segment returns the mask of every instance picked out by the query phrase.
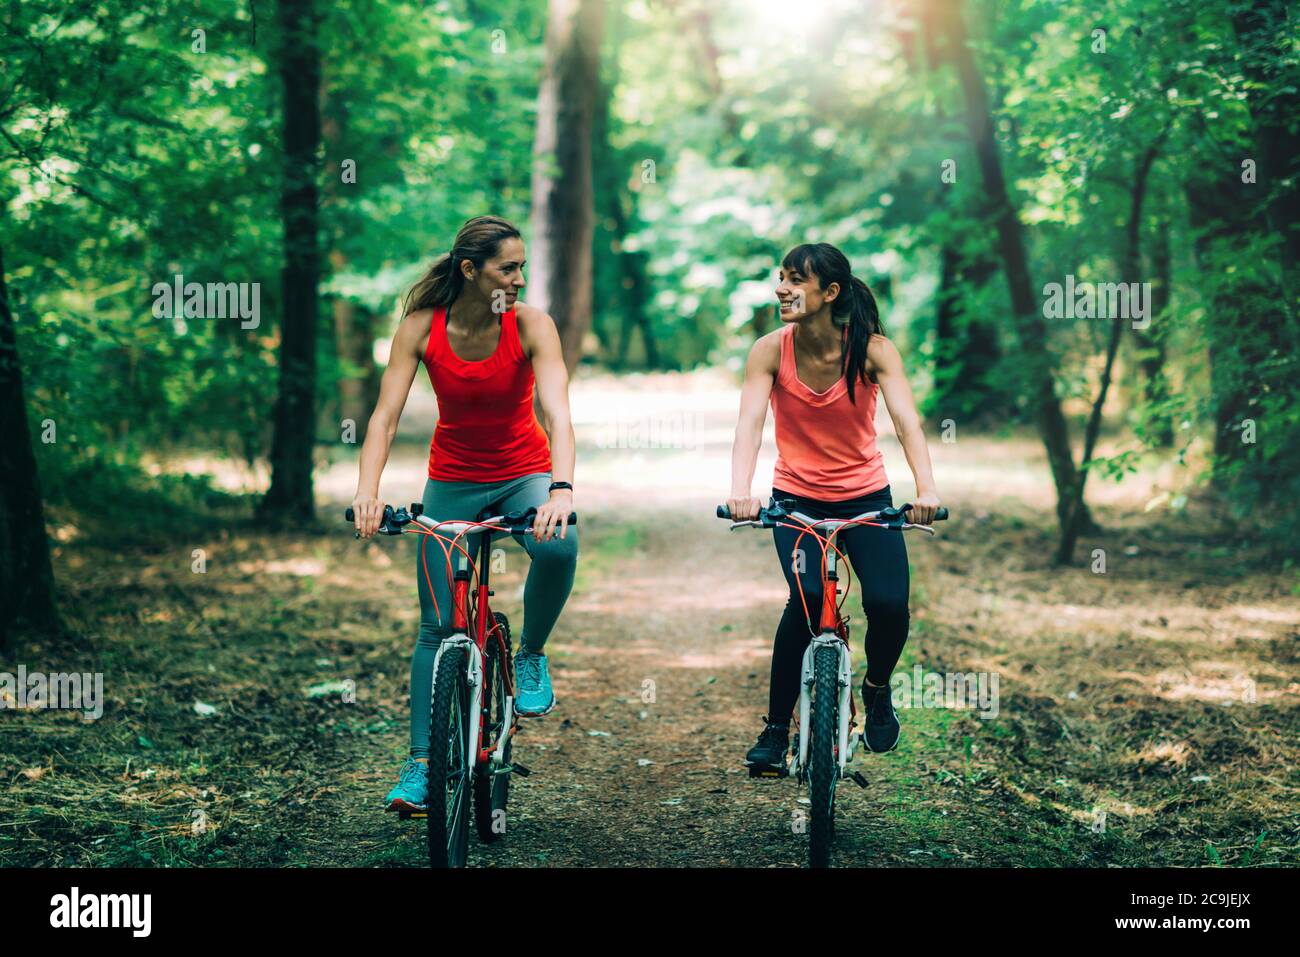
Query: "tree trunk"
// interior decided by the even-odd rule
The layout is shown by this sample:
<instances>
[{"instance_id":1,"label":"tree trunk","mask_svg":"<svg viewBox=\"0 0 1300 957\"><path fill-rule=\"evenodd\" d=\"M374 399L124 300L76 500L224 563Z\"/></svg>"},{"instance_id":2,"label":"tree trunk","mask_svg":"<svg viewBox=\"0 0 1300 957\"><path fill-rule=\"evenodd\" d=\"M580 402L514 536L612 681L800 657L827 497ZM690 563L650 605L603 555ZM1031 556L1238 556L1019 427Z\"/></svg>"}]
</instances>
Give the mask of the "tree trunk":
<instances>
[{"instance_id":1,"label":"tree trunk","mask_svg":"<svg viewBox=\"0 0 1300 957\"><path fill-rule=\"evenodd\" d=\"M934 354L934 386L928 408L941 419L949 418L977 426L1003 422L1014 409L1015 396L997 379L1002 350L996 324L989 318L960 308L971 291L982 289L997 271L997 260L982 243L973 255L963 254L963 242L952 240L952 218L963 214L952 197L952 184L936 183L931 194L934 205L949 212L939 244L940 274L935 313L936 347ZM934 0L921 0L913 8L920 21L920 45L918 50L917 34L909 27L896 32L910 68L919 75L918 82L927 83L925 74L952 65L945 57L942 27ZM936 126L947 128L949 117L940 100L935 107Z\"/></svg>"},{"instance_id":2,"label":"tree trunk","mask_svg":"<svg viewBox=\"0 0 1300 957\"><path fill-rule=\"evenodd\" d=\"M604 0L550 0L546 36L546 64L539 92L532 178L532 240L529 251L533 271L526 301L552 315L559 332L566 364L571 372L581 358L583 339L592 322L592 244L594 225L591 136L598 82L599 52Z\"/></svg>"},{"instance_id":3,"label":"tree trunk","mask_svg":"<svg viewBox=\"0 0 1300 957\"><path fill-rule=\"evenodd\" d=\"M321 265L318 244L318 151L322 142L319 106L320 58L318 43L318 16L313 0L279 0L276 11L280 34L277 61L283 91L282 122L284 158L281 203L285 256L281 279L283 311L279 357L279 383L270 460L272 471L270 487L258 510L264 520L279 514L274 509L293 508L295 520L314 517L312 474L316 426L315 403L317 315Z\"/></svg>"},{"instance_id":4,"label":"tree trunk","mask_svg":"<svg viewBox=\"0 0 1300 957\"><path fill-rule=\"evenodd\" d=\"M4 439L0 444L0 596L0 652L15 652L16 636L20 628L46 634L61 634L64 628L57 612L54 580L45 525L38 471L29 431L14 315L9 304L3 261L3 249L0 249L0 434ZM0 219L6 207L0 202Z\"/></svg>"},{"instance_id":5,"label":"tree trunk","mask_svg":"<svg viewBox=\"0 0 1300 957\"><path fill-rule=\"evenodd\" d=\"M973 142L985 190L993 212L997 236L997 247L1007 278L1014 321L1025 374L1026 393L1040 437L1044 443L1057 495L1058 524L1063 536L1070 520L1071 501L1076 494L1078 478L1071 450L1068 425L1054 390L1055 361L1049 349L1048 331L1033 290L1023 239L1023 230L1007 190L996 143L986 90L970 49L959 0L944 0L943 24L948 44L946 55L955 66L966 104L966 122Z\"/></svg>"},{"instance_id":6,"label":"tree trunk","mask_svg":"<svg viewBox=\"0 0 1300 957\"><path fill-rule=\"evenodd\" d=\"M1091 470L1089 465L1096 446L1105 402L1112 376L1114 362L1126 320L1118 315L1110 318L1111 327L1105 363L1097 395L1085 431L1082 466L1065 528L1059 540L1056 561L1061 564L1067 564L1072 560L1074 547L1083 528L1082 517L1086 482ZM1149 174L1165 136L1162 132L1155 141L1142 155L1135 170L1130 197L1130 211L1126 232L1125 250L1122 256L1122 275L1125 282L1136 283L1141 279L1141 249L1140 244L1142 213Z\"/></svg>"}]
</instances>

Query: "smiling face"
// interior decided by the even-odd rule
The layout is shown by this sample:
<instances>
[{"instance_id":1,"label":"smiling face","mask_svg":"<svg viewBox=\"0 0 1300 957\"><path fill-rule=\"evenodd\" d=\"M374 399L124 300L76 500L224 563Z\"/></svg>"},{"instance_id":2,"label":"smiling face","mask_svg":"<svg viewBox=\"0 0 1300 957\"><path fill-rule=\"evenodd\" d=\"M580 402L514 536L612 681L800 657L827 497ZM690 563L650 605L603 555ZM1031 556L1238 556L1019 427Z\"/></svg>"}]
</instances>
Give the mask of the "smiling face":
<instances>
[{"instance_id":1,"label":"smiling face","mask_svg":"<svg viewBox=\"0 0 1300 957\"><path fill-rule=\"evenodd\" d=\"M504 312L514 307L526 282L524 275L525 249L521 239L512 237L501 241L495 256L485 261L481 269L474 270L472 278L467 275L466 279L486 301L490 303L495 311ZM462 261L462 269L468 271L473 265Z\"/></svg>"},{"instance_id":2,"label":"smiling face","mask_svg":"<svg viewBox=\"0 0 1300 957\"><path fill-rule=\"evenodd\" d=\"M800 321L817 314L823 306L835 300L839 292L839 284L833 283L826 289L821 288L819 277L808 268L791 265L781 267L776 294L780 304L780 317L783 322Z\"/></svg>"}]
</instances>

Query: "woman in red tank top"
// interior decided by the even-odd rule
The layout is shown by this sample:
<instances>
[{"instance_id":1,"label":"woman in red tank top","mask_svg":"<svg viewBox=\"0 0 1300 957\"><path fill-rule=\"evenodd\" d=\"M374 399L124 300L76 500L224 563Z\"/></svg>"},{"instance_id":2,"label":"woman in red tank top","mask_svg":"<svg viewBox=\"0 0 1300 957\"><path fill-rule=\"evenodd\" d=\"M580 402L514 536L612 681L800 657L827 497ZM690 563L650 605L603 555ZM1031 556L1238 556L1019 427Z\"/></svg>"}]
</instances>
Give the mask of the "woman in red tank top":
<instances>
[{"instance_id":1,"label":"woman in red tank top","mask_svg":"<svg viewBox=\"0 0 1300 957\"><path fill-rule=\"evenodd\" d=\"M459 232L450 253L441 257L409 294L361 453L358 489L353 504L358 532L367 539L377 531L384 511L378 485L408 392L421 363L425 366L438 401L439 417L431 442L423 504L425 514L436 520L473 519L485 508L501 514L536 506L535 533L522 542L531 559L523 595L524 615L516 658L516 713L525 716L546 714L555 704L544 647L572 587L577 559L577 528L566 525L573 503L575 440L569 413L567 372L555 324L548 314L518 301L524 281L524 245L518 229L499 217L481 216L468 221ZM432 545L416 555L416 576L421 600L421 622L411 669L411 753L385 803L390 809L420 808L426 795L432 668L440 641L451 632L452 605L444 550ZM533 408L535 390L547 428L543 429ZM478 535L468 535L466 548L476 555Z\"/></svg>"},{"instance_id":2,"label":"woman in red tank top","mask_svg":"<svg viewBox=\"0 0 1300 957\"><path fill-rule=\"evenodd\" d=\"M831 244L799 245L784 258L776 291L783 327L757 340L747 360L732 461L732 487L727 502L734 520L756 518L762 503L750 491L769 401L774 412L777 452L772 497L795 500L797 509L812 516L849 518L893 503L874 424L877 395L882 393L917 486L910 521L929 523L940 505L920 418L897 349L883 334L875 301L866 284L852 274L847 258ZM864 741L871 751L887 751L896 746L900 729L887 686L908 634L908 561L902 534L877 527L859 526L842 531L839 538L857 577L867 621L867 671L862 688L867 718ZM756 765L780 765L787 747L789 720L797 697L802 658L813 631L798 593L801 582L808 609L822 607L819 561L808 561L796 572L793 553L797 532L777 527L773 539L791 593L775 635L767 723L746 760Z\"/></svg>"}]
</instances>

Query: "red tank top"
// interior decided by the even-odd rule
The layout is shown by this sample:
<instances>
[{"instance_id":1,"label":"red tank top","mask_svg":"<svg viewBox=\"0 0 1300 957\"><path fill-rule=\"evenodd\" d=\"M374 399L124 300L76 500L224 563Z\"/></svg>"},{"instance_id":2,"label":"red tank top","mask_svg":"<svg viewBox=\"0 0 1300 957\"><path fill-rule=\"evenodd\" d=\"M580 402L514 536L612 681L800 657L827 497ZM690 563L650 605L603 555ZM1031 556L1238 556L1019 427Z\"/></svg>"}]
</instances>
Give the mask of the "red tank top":
<instances>
[{"instance_id":1,"label":"red tank top","mask_svg":"<svg viewBox=\"0 0 1300 957\"><path fill-rule=\"evenodd\" d=\"M493 355L481 361L464 361L451 350L446 331L446 308L435 306L431 330L423 359L439 405L439 419L431 441L428 478L440 481L494 482L551 469L549 441L533 410L534 378L531 363L523 352L518 333L516 311L512 309L501 316L498 345Z\"/></svg>"},{"instance_id":2,"label":"red tank top","mask_svg":"<svg viewBox=\"0 0 1300 957\"><path fill-rule=\"evenodd\" d=\"M849 399L846 379L843 375L825 392L815 392L798 378L793 346L794 323L782 329L780 366L770 395L778 453L772 485L782 490L818 500L842 501L873 492L888 484L882 455L877 448L874 421L879 385L871 381L855 383L856 404Z\"/></svg>"}]
</instances>

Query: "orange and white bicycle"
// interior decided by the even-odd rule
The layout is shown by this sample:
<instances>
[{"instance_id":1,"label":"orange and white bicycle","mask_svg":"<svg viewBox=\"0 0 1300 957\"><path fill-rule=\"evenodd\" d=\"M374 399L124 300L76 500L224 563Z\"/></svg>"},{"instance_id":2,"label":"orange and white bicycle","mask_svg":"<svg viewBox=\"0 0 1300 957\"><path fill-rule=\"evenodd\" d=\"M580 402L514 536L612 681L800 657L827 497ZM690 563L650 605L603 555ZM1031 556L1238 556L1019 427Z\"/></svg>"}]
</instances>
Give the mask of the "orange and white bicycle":
<instances>
[{"instance_id":1,"label":"orange and white bicycle","mask_svg":"<svg viewBox=\"0 0 1300 957\"><path fill-rule=\"evenodd\" d=\"M840 612L849 590L839 588L839 563L845 557L834 542L841 530L858 525L871 525L900 531L919 529L933 535L933 527L906 522L910 504L863 513L850 519L818 518L787 509L783 503L772 499L755 520L733 521L730 529L787 527L801 532L795 546L809 535L820 544L823 603L818 617L819 632L814 634L803 657L796 730L791 743L791 765L749 767L752 777L785 777L793 773L799 783L808 785L811 808L809 824L809 866L827 867L833 840L835 789L839 779L848 777L864 788L867 784L860 772L849 772L847 766L862 737L854 728L856 715L852 683L852 667L848 621ZM727 505L717 506L717 517L731 519ZM947 520L948 508L938 508L935 520Z\"/></svg>"},{"instance_id":2,"label":"orange and white bicycle","mask_svg":"<svg viewBox=\"0 0 1300 957\"><path fill-rule=\"evenodd\" d=\"M487 844L502 835L511 774L529 775L529 769L511 759L511 741L517 727L512 649L508 617L491 609L489 580L491 545L493 534L531 535L535 508L492 516L485 513L473 520L434 521L423 515L422 503L413 503L409 509L386 506L379 533L393 535L415 532L428 536L421 540L421 568L428 582L429 572L424 547L431 537L449 559L453 548L457 553L451 569L452 633L441 641L434 662L426 813L430 865L436 867L465 867L468 855L469 809L472 800L478 835ZM461 540L467 533L481 533L477 564ZM347 522L355 522L351 506L344 512ZM577 513L569 513L568 525L577 524ZM417 811L402 816L421 817Z\"/></svg>"}]
</instances>

